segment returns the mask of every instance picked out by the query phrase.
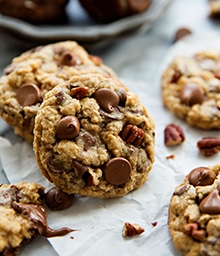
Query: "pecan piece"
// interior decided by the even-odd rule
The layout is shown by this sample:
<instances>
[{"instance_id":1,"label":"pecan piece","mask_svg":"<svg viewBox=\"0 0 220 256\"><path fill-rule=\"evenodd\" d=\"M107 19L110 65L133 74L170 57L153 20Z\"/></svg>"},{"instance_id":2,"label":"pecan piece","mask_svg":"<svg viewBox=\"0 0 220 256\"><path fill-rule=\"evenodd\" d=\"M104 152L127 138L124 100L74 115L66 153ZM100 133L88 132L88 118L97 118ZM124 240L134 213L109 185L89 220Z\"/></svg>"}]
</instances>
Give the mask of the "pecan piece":
<instances>
[{"instance_id":1,"label":"pecan piece","mask_svg":"<svg viewBox=\"0 0 220 256\"><path fill-rule=\"evenodd\" d=\"M124 225L122 234L124 238L125 237L130 237L134 236L139 235L145 231L141 226L137 224L133 224L126 222Z\"/></svg>"},{"instance_id":2,"label":"pecan piece","mask_svg":"<svg viewBox=\"0 0 220 256\"><path fill-rule=\"evenodd\" d=\"M185 138L185 137L184 133L182 129L179 125L174 124L170 124L166 126L164 132L164 142L166 146L173 146L178 145L184 142Z\"/></svg>"},{"instance_id":3,"label":"pecan piece","mask_svg":"<svg viewBox=\"0 0 220 256\"><path fill-rule=\"evenodd\" d=\"M192 237L194 239L200 242L202 242L206 240L206 231L203 229L199 229L199 227L197 223L187 223L185 224L184 224L182 228L182 232L187 235Z\"/></svg>"},{"instance_id":4,"label":"pecan piece","mask_svg":"<svg viewBox=\"0 0 220 256\"><path fill-rule=\"evenodd\" d=\"M129 144L133 144L136 148L137 147L140 145L144 138L144 131L140 128L139 128L135 125L127 124L123 129L121 133L121 138Z\"/></svg>"},{"instance_id":5,"label":"pecan piece","mask_svg":"<svg viewBox=\"0 0 220 256\"><path fill-rule=\"evenodd\" d=\"M77 99L79 100L83 98L87 95L88 91L88 88L84 87L73 87L71 90L71 95L72 97Z\"/></svg>"},{"instance_id":6,"label":"pecan piece","mask_svg":"<svg viewBox=\"0 0 220 256\"><path fill-rule=\"evenodd\" d=\"M89 58L96 66L101 66L103 63L102 58L98 56L94 55L91 55L90 53Z\"/></svg>"},{"instance_id":7,"label":"pecan piece","mask_svg":"<svg viewBox=\"0 0 220 256\"><path fill-rule=\"evenodd\" d=\"M204 155L208 157L213 155L220 151L220 138L214 137L203 137L202 139L197 142L197 146L200 152Z\"/></svg>"}]
</instances>

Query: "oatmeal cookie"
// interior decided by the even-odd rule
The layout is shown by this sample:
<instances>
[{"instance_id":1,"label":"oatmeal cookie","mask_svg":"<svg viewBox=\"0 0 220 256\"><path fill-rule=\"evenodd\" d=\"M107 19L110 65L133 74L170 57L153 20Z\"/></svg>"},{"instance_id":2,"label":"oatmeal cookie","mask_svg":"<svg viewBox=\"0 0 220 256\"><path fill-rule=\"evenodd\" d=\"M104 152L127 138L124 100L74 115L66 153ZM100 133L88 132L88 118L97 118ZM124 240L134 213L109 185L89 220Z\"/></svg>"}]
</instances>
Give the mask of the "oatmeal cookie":
<instances>
[{"instance_id":1,"label":"oatmeal cookie","mask_svg":"<svg viewBox=\"0 0 220 256\"><path fill-rule=\"evenodd\" d=\"M188 124L205 130L220 129L220 51L209 50L196 53L193 57L179 56L175 57L170 64L165 70L162 75L162 97L164 105L173 113L179 117L186 120Z\"/></svg>"},{"instance_id":2,"label":"oatmeal cookie","mask_svg":"<svg viewBox=\"0 0 220 256\"><path fill-rule=\"evenodd\" d=\"M220 165L216 165L209 167L202 166L194 169L187 175L183 183L176 187L171 199L169 209L169 230L176 248L184 255L189 256L195 256L206 255L215 256L219 255L220 249L220 239L219 241L220 233Z\"/></svg>"},{"instance_id":3,"label":"oatmeal cookie","mask_svg":"<svg viewBox=\"0 0 220 256\"><path fill-rule=\"evenodd\" d=\"M34 133L34 148L37 161L44 176L45 176L58 187L66 193L76 193L86 196L103 198L118 197L125 195L130 191L140 187L147 180L149 171L151 170L154 159L154 124L146 109L140 102L138 96L130 91L117 80L96 74L77 76L62 84L56 87L46 94L36 118Z\"/></svg>"},{"instance_id":4,"label":"oatmeal cookie","mask_svg":"<svg viewBox=\"0 0 220 256\"><path fill-rule=\"evenodd\" d=\"M0 184L0 189L0 255L5 256L11 255L13 256L17 255L21 247L25 244L29 242L38 234L42 236L50 237L64 235L74 230L67 228L63 228L56 230L54 230L48 227L46 219L46 212L42 204L42 200L44 196L44 187L38 184L34 183L29 183L21 182L17 184Z\"/></svg>"},{"instance_id":5,"label":"oatmeal cookie","mask_svg":"<svg viewBox=\"0 0 220 256\"><path fill-rule=\"evenodd\" d=\"M13 127L16 134L21 136L31 143L33 140L33 135L34 119L43 99L44 94L61 82L68 80L75 75L98 73L108 76L116 76L112 69L104 65L99 57L87 54L89 53L74 41L65 41L35 48L23 53L18 57L14 58L11 64L6 67L4 71L4 75L0 78L0 115L7 123Z\"/></svg>"}]
</instances>

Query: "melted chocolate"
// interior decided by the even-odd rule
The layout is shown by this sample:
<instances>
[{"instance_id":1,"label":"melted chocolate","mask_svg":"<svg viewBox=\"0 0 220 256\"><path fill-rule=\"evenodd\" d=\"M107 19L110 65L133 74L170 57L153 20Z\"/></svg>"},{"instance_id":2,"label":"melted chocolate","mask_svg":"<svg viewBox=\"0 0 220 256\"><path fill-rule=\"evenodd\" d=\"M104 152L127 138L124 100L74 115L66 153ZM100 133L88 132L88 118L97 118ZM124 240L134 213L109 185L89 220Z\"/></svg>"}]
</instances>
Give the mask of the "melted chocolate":
<instances>
[{"instance_id":1,"label":"melted chocolate","mask_svg":"<svg viewBox=\"0 0 220 256\"><path fill-rule=\"evenodd\" d=\"M75 230L65 227L58 229L55 230L50 228L47 223L46 216L46 211L43 207L43 206L35 204L24 204L20 203L18 204L13 204L13 208L18 212L24 215L24 217L29 219L34 225L34 227L38 232L41 236L49 237L62 236L63 236Z\"/></svg>"}]
</instances>

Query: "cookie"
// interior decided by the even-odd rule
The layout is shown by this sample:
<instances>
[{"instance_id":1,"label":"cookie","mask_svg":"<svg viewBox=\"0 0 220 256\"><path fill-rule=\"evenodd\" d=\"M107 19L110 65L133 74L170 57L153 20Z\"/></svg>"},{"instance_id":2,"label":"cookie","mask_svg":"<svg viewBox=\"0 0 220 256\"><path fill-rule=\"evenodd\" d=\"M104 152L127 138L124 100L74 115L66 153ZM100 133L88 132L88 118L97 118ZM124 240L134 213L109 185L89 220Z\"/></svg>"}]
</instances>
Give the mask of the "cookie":
<instances>
[{"instance_id":1,"label":"cookie","mask_svg":"<svg viewBox=\"0 0 220 256\"><path fill-rule=\"evenodd\" d=\"M4 14L4 15L24 20L25 21L36 24L45 23L55 23L63 21L66 19L66 13L65 9L67 4L68 4L69 0L59 0L55 1L49 0L33 0L29 1L23 0L0 0L0 13Z\"/></svg>"},{"instance_id":2,"label":"cookie","mask_svg":"<svg viewBox=\"0 0 220 256\"><path fill-rule=\"evenodd\" d=\"M152 2L151 0L127 0L123 1L115 0L108 1L96 0L79 0L80 3L86 12L94 19L100 22L111 22L122 18L141 13L147 10L150 6Z\"/></svg>"},{"instance_id":3,"label":"cookie","mask_svg":"<svg viewBox=\"0 0 220 256\"><path fill-rule=\"evenodd\" d=\"M69 194L77 193L84 196L104 198L118 197L123 196L129 192L140 187L148 178L148 174L152 167L154 159L154 124L146 109L140 102L138 96L127 89L118 80L96 74L72 77L68 82L56 87L46 94L44 100L36 117L34 133L34 149L37 161L44 176L52 182L63 191Z\"/></svg>"},{"instance_id":4,"label":"cookie","mask_svg":"<svg viewBox=\"0 0 220 256\"><path fill-rule=\"evenodd\" d=\"M65 41L44 46L40 46L23 53L19 56L14 58L11 64L6 67L4 71L4 75L0 78L0 115L8 124L12 126L16 134L21 136L32 143L33 139L33 134L34 120L39 107L43 99L44 94L61 82L68 80L75 75L94 73L99 73L108 76L116 76L112 69L104 65L99 57L87 54L89 53L74 41Z\"/></svg>"},{"instance_id":5,"label":"cookie","mask_svg":"<svg viewBox=\"0 0 220 256\"><path fill-rule=\"evenodd\" d=\"M214 18L220 18L220 1L218 0L208 0L209 10L210 12L210 16Z\"/></svg>"},{"instance_id":6,"label":"cookie","mask_svg":"<svg viewBox=\"0 0 220 256\"><path fill-rule=\"evenodd\" d=\"M191 126L206 130L216 129L220 129L220 52L213 50L205 50L197 53L190 57L184 56L176 56L164 71L161 78L162 88L162 99L165 107L177 116L185 120Z\"/></svg>"},{"instance_id":7,"label":"cookie","mask_svg":"<svg viewBox=\"0 0 220 256\"><path fill-rule=\"evenodd\" d=\"M176 247L182 254L188 256L211 255L219 255L220 249L220 243L219 239L220 235L220 179L220 165L214 165L216 166L206 167L202 166L194 169L187 175L183 183L176 187L171 199L169 209L169 228L171 236Z\"/></svg>"},{"instance_id":8,"label":"cookie","mask_svg":"<svg viewBox=\"0 0 220 256\"><path fill-rule=\"evenodd\" d=\"M17 255L21 247L25 244L29 242L38 235L49 237L60 236L66 234L74 230L67 228L63 228L55 230L48 227L46 217L46 211L42 204L42 200L44 196L44 187L38 184L34 183L29 183L21 182L17 184L0 184L0 231L0 255L5 256L11 255L13 256Z\"/></svg>"}]
</instances>

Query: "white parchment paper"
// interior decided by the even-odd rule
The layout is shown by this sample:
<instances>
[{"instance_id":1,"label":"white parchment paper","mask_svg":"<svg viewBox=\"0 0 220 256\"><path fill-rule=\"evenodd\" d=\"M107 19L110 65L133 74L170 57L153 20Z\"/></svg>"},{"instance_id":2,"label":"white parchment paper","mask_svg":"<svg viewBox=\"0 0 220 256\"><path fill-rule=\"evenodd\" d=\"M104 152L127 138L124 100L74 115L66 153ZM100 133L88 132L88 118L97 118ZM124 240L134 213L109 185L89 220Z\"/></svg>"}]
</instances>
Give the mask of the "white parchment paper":
<instances>
[{"instance_id":1,"label":"white parchment paper","mask_svg":"<svg viewBox=\"0 0 220 256\"><path fill-rule=\"evenodd\" d=\"M220 162L219 153L210 157L205 157L200 154L196 146L197 141L206 136L220 136L219 131L204 131L188 126L184 121L177 118L167 111L163 106L161 101L160 86L160 74L158 71L158 78L150 84L122 79L128 88L137 93L154 119L156 127L155 156L155 162L147 182L139 189L130 193L124 197L117 199L110 199L106 200L100 199L78 197L72 207L66 210L58 212L53 212L48 209L48 222L51 228L56 228L67 226L78 230L63 237L59 237L48 239L58 255L64 256L81 255L79 256L103 255L107 256L114 255L153 255L157 256L180 255L174 248L169 232L167 223L169 202L175 187L181 183L184 179L185 175L195 167L213 165ZM10 183L16 183L22 181L33 182L37 182L45 186L47 189L52 186L42 175L36 163L32 147L24 141L12 145L7 138L0 137L0 156L3 168ZM211 42L211 47L220 48L220 38L212 34L212 38L204 36L192 36L172 47L162 65L161 72L174 55L179 54L189 54L209 47ZM182 127L185 133L186 139L182 145L174 147L165 147L164 142L164 127L171 122L178 124ZM136 223L142 226L146 231L139 236L127 239L122 237L122 230L125 222ZM38 247L34 249L38 255L43 251ZM166 159L169 155L174 155L174 158ZM157 223L156 227L151 224Z\"/></svg>"}]
</instances>

